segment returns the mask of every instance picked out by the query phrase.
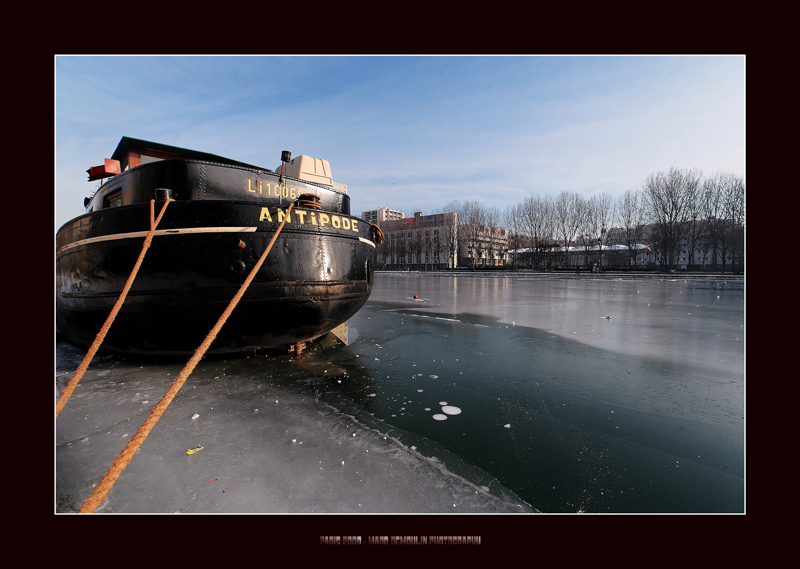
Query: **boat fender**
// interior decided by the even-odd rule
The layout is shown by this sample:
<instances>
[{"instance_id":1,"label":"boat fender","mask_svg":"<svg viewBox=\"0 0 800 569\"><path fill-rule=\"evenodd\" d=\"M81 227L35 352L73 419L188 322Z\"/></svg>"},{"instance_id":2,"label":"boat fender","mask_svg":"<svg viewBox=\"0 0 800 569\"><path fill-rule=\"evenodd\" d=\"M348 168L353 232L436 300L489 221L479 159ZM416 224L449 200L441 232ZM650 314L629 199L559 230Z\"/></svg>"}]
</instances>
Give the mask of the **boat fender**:
<instances>
[{"instance_id":1,"label":"boat fender","mask_svg":"<svg viewBox=\"0 0 800 569\"><path fill-rule=\"evenodd\" d=\"M376 245L381 244L384 240L384 236L382 231L376 224L371 224L370 233L371 236Z\"/></svg>"}]
</instances>

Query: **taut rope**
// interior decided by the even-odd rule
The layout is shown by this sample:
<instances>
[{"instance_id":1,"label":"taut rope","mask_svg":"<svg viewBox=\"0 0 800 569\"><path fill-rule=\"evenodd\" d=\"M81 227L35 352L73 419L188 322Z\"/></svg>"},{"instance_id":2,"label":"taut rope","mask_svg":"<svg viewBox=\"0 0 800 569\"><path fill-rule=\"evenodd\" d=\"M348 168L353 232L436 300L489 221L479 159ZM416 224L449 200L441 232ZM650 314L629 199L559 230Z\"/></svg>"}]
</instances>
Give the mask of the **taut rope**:
<instances>
[{"instance_id":1,"label":"taut rope","mask_svg":"<svg viewBox=\"0 0 800 569\"><path fill-rule=\"evenodd\" d=\"M56 416L57 418L80 380L88 368L90 363L103 341L115 318L122 306L131 287L153 238L157 226L164 214L169 203L173 199L168 199L163 205L158 217L154 222L154 206L155 200L150 200L150 229L145 238L142 250L133 269L124 286L121 294L108 317L72 378L57 401L56 408Z\"/></svg>"},{"instance_id":2,"label":"taut rope","mask_svg":"<svg viewBox=\"0 0 800 569\"><path fill-rule=\"evenodd\" d=\"M292 202L286 211L286 215L273 236L266 249L225 311L195 353L159 402L152 410L146 420L117 457L91 494L83 503L78 513L92 513L107 495L136 452L147 437L203 356L238 303L259 270L269 253L288 218L294 204Z\"/></svg>"}]
</instances>

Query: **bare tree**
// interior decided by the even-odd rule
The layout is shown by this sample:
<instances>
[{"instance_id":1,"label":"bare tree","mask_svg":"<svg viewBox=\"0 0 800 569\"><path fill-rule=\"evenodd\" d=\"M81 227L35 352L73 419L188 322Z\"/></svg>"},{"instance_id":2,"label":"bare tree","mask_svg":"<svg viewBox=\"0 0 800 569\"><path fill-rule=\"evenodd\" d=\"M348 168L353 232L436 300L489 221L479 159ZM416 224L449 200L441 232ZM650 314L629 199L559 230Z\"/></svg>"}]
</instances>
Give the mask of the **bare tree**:
<instances>
[{"instance_id":1,"label":"bare tree","mask_svg":"<svg viewBox=\"0 0 800 569\"><path fill-rule=\"evenodd\" d=\"M408 261L407 256L409 250L407 237L405 234L405 230L397 233L395 253L396 251L398 269L401 266L406 269Z\"/></svg>"},{"instance_id":2,"label":"bare tree","mask_svg":"<svg viewBox=\"0 0 800 569\"><path fill-rule=\"evenodd\" d=\"M512 270L517 270L517 259L518 251L522 245L521 239L522 223L522 208L521 204L507 206L503 214L503 224L508 230L508 244L512 254Z\"/></svg>"},{"instance_id":3,"label":"bare tree","mask_svg":"<svg viewBox=\"0 0 800 569\"><path fill-rule=\"evenodd\" d=\"M637 259L640 246L644 243L645 233L645 210L642 193L634 190L628 190L618 199L617 210L617 217L621 225L622 233L622 239L628 250L629 259L635 269L637 266Z\"/></svg>"},{"instance_id":4,"label":"bare tree","mask_svg":"<svg viewBox=\"0 0 800 569\"><path fill-rule=\"evenodd\" d=\"M482 237L481 241L485 243L484 249L487 257L486 264L495 265L495 256L502 256L502 250L499 239L501 230L499 227L501 216L499 210L494 207L484 207L484 228L482 232Z\"/></svg>"},{"instance_id":5,"label":"bare tree","mask_svg":"<svg viewBox=\"0 0 800 569\"><path fill-rule=\"evenodd\" d=\"M442 229L440 236L442 240L443 247L447 252L449 261L448 264L452 263L452 268L458 267L459 237L459 229L462 206L459 201L451 201L444 207L444 214L452 216L447 218L447 222Z\"/></svg>"},{"instance_id":6,"label":"bare tree","mask_svg":"<svg viewBox=\"0 0 800 569\"><path fill-rule=\"evenodd\" d=\"M706 226L702 221L702 201L701 199L703 187L699 179L696 183L687 188L688 196L687 195L688 203L687 222L685 243L687 254L687 265L691 266L695 264L695 251L698 250L698 244L702 242L704 233Z\"/></svg>"},{"instance_id":7,"label":"bare tree","mask_svg":"<svg viewBox=\"0 0 800 569\"><path fill-rule=\"evenodd\" d=\"M583 198L577 193L564 190L556 197L555 204L555 213L556 233L563 244L564 250L565 266L569 266L569 247L575 237L582 222L583 210L582 204Z\"/></svg>"},{"instance_id":8,"label":"bare tree","mask_svg":"<svg viewBox=\"0 0 800 569\"><path fill-rule=\"evenodd\" d=\"M424 234L422 230L418 229L411 230L410 248L411 258L411 263L412 265L416 264L416 270L420 270L422 267L422 253L424 249Z\"/></svg>"},{"instance_id":9,"label":"bare tree","mask_svg":"<svg viewBox=\"0 0 800 569\"><path fill-rule=\"evenodd\" d=\"M581 221L577 242L584 245L585 264L590 264L590 256L595 256L592 252L596 250L596 259L599 264L603 266L603 248L606 243L607 233L614 217L615 203L610 194L604 193L593 196L587 200L579 202L581 211Z\"/></svg>"},{"instance_id":10,"label":"bare tree","mask_svg":"<svg viewBox=\"0 0 800 569\"><path fill-rule=\"evenodd\" d=\"M539 270L551 270L553 266L552 250L556 241L555 222L555 200L550 196L537 196L527 197L522 204L522 223L533 252L531 256L532 268Z\"/></svg>"},{"instance_id":11,"label":"bare tree","mask_svg":"<svg viewBox=\"0 0 800 569\"><path fill-rule=\"evenodd\" d=\"M685 170L671 168L668 173L659 172L648 176L643 187L643 193L648 212L653 224L652 236L663 265L667 268L676 266L680 247L684 244L691 212L691 202L696 197L702 174L697 169Z\"/></svg>"},{"instance_id":12,"label":"bare tree","mask_svg":"<svg viewBox=\"0 0 800 569\"><path fill-rule=\"evenodd\" d=\"M459 212L459 241L465 245L470 262L470 266L474 269L476 259L482 255L483 244L481 237L482 228L485 224L485 214L483 205L477 201L463 203Z\"/></svg>"},{"instance_id":13,"label":"bare tree","mask_svg":"<svg viewBox=\"0 0 800 569\"><path fill-rule=\"evenodd\" d=\"M377 252L378 268L383 269L387 268L387 265L391 264L392 249L394 244L394 236L390 233L384 232L384 241L381 247L377 248Z\"/></svg>"},{"instance_id":14,"label":"bare tree","mask_svg":"<svg viewBox=\"0 0 800 569\"><path fill-rule=\"evenodd\" d=\"M723 210L723 174L718 172L704 180L701 196L701 209L703 213L706 229L705 229L702 249L711 253L712 268L717 268L717 249L723 233L723 226L725 222Z\"/></svg>"},{"instance_id":15,"label":"bare tree","mask_svg":"<svg viewBox=\"0 0 800 569\"><path fill-rule=\"evenodd\" d=\"M596 204L590 200L579 200L576 205L579 210L579 218L580 222L575 240L575 246L582 246L584 251L584 260L583 265L587 266L591 264L591 254L592 248L596 243L599 230L598 218L594 211Z\"/></svg>"},{"instance_id":16,"label":"bare tree","mask_svg":"<svg viewBox=\"0 0 800 569\"><path fill-rule=\"evenodd\" d=\"M603 249L607 242L608 234L615 217L616 203L610 194L606 193L602 193L592 197L590 200L592 206L591 210L596 219L595 224L595 229L599 255L602 266L603 253Z\"/></svg>"},{"instance_id":17,"label":"bare tree","mask_svg":"<svg viewBox=\"0 0 800 569\"><path fill-rule=\"evenodd\" d=\"M702 195L702 215L706 217L705 224L708 232L707 247L712 251L712 260L714 268L718 268L718 259L722 260L721 270L725 271L729 252L741 242L741 256L743 257L744 193L744 184L742 178L730 173L717 172L712 176L704 180Z\"/></svg>"},{"instance_id":18,"label":"bare tree","mask_svg":"<svg viewBox=\"0 0 800 569\"><path fill-rule=\"evenodd\" d=\"M745 193L744 178L737 176L733 176L728 196L728 200L726 200L728 212L731 218L733 227L732 244L732 256L736 264L738 264L738 270L743 272L744 266L745 240Z\"/></svg>"}]
</instances>

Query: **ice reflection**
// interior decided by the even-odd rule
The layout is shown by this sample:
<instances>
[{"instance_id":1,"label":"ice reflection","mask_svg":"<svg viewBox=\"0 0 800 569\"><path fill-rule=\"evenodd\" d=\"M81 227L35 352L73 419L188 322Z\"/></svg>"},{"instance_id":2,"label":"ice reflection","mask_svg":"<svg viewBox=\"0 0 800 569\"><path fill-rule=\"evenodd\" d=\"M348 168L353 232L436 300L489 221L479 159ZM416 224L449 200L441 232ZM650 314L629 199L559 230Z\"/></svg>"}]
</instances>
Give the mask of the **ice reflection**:
<instances>
[{"instance_id":1,"label":"ice reflection","mask_svg":"<svg viewBox=\"0 0 800 569\"><path fill-rule=\"evenodd\" d=\"M741 283L724 284L713 280L495 277L483 278L380 273L370 301L353 321L370 324L362 333L381 346L387 365L372 361L379 403L373 417L391 427L400 441L408 438L424 455L425 440L438 443L468 463L484 469L539 510L563 512L714 512L743 510L744 324L744 293ZM370 352L366 344L349 348L365 356ZM415 294L428 300L423 304L407 300Z\"/></svg>"},{"instance_id":2,"label":"ice reflection","mask_svg":"<svg viewBox=\"0 0 800 569\"><path fill-rule=\"evenodd\" d=\"M414 304L413 309L421 315L447 315L454 320L465 314L488 317L511 327L524 326L567 337L585 344L627 354L648 355L677 360L698 359L711 367L738 373L743 371L743 331L744 297L741 281L699 279L689 280L655 278L635 280L615 279L534 278L516 277L472 278L442 276L414 277L402 274L381 273L369 302L394 303L405 300L410 287L429 300L424 305ZM709 358L708 353L722 353L720 358Z\"/></svg>"}]
</instances>

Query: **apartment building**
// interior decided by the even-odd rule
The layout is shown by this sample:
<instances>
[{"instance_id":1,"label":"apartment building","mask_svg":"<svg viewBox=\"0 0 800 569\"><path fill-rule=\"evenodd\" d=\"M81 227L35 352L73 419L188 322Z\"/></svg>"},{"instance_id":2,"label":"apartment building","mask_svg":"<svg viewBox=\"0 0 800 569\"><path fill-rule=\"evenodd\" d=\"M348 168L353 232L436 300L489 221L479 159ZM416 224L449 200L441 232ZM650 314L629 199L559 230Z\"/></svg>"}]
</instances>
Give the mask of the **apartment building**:
<instances>
[{"instance_id":1,"label":"apartment building","mask_svg":"<svg viewBox=\"0 0 800 569\"><path fill-rule=\"evenodd\" d=\"M362 219L373 224L378 224L378 222L398 220L402 220L404 217L404 212L398 210L394 210L387 207L383 207L372 210L364 211L362 213Z\"/></svg>"},{"instance_id":2,"label":"apartment building","mask_svg":"<svg viewBox=\"0 0 800 569\"><path fill-rule=\"evenodd\" d=\"M457 267L458 239L457 213L443 213L424 216L419 212L415 212L414 217L386 220L377 222L385 237L385 242L378 248L376 264L377 268L387 270L439 270Z\"/></svg>"}]
</instances>

